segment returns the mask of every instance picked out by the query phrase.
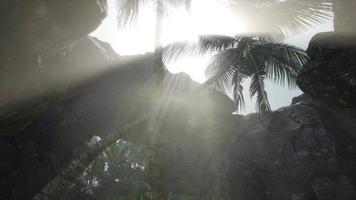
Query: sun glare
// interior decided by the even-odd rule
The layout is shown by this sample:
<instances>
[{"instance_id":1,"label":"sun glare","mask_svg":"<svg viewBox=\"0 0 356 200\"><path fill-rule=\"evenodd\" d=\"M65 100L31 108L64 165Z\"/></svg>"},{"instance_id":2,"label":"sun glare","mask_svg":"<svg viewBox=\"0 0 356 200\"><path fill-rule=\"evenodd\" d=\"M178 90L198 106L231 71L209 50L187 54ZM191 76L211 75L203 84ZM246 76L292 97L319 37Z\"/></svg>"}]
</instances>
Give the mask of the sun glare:
<instances>
[{"instance_id":1,"label":"sun glare","mask_svg":"<svg viewBox=\"0 0 356 200\"><path fill-rule=\"evenodd\" d=\"M234 35L244 31L245 27L242 20L233 13L228 11L223 5L217 3L213 0L193 0L192 5L191 12L188 13L184 8L170 8L168 17L164 19L162 41L164 45L178 41L194 41L199 35L214 34ZM152 52L154 48L155 14L151 6L145 7L139 17L137 27L124 30L118 30L117 28L115 4L115 0L109 0L109 11L108 16L99 29L91 34L105 41L109 42L115 50L121 55L129 55L142 54L146 52ZM205 80L204 72L206 60L203 58L187 58L177 62L169 64L168 69L172 72L185 72L191 76L195 81L202 82Z\"/></svg>"},{"instance_id":2,"label":"sun glare","mask_svg":"<svg viewBox=\"0 0 356 200\"><path fill-rule=\"evenodd\" d=\"M163 43L168 44L175 41L187 40L190 41L194 40L200 35L213 34L230 35L234 35L240 33L244 31L245 27L242 20L237 16L231 12L222 5L217 3L213 0L195 0L192 5L192 9L190 13L184 8L178 8L173 10L169 12L169 16L165 20L164 24Z\"/></svg>"}]
</instances>

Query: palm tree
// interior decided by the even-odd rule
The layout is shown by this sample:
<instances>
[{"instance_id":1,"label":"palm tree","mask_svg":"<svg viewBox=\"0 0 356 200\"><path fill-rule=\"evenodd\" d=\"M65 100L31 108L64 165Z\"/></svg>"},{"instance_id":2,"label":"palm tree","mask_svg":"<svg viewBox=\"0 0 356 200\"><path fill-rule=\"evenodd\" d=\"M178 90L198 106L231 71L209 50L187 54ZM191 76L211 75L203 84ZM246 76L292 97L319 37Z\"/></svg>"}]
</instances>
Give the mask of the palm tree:
<instances>
[{"instance_id":1,"label":"palm tree","mask_svg":"<svg viewBox=\"0 0 356 200\"><path fill-rule=\"evenodd\" d=\"M281 85L287 84L290 87L296 87L296 79L308 57L304 51L295 47L282 43L275 43L263 37L238 36L234 37L215 35L201 36L197 44L180 43L167 46L165 50L164 57L166 62L183 56L198 55L203 55L214 51L215 55L211 58L209 66L207 68L207 74L208 80L202 84L201 88L212 87L228 94L232 89L234 101L240 109L244 106L244 102L242 82L247 78L251 78L251 82L249 90L251 97L257 95L256 109L261 116L271 110L265 89L265 79L268 78Z\"/></svg>"},{"instance_id":2,"label":"palm tree","mask_svg":"<svg viewBox=\"0 0 356 200\"><path fill-rule=\"evenodd\" d=\"M331 0L226 0L215 0L218 2L226 5L230 8L242 15L249 25L249 32L260 35L264 35L264 39L250 40L251 44L246 45L246 51L251 53L245 55L245 59L251 64L254 59L251 52L247 49L256 49L256 41L261 42L265 40L280 41L286 38L307 30L311 28L315 25L331 19L332 15L331 11L332 7ZM163 76L164 66L162 62L162 46L160 41L162 30L162 18L165 13L163 3L184 3L189 6L192 1L186 0L150 0L156 3L157 7L155 49L155 54L154 61L157 80L163 80ZM256 73L246 75L253 79L250 91L251 97L257 93L257 103L256 108L261 114L270 110L270 108L265 91L257 88L264 88L263 81L267 74L257 68L261 63L255 63ZM135 22L140 12L141 5L151 1L147 0L120 0L118 6L118 15L119 27ZM214 58L220 60L227 59L223 56L230 57L232 52L237 52L232 49L226 50ZM240 87L234 84L234 99L241 103L238 104L243 106L243 98L238 95L236 91ZM238 72L231 74L235 82L243 79L241 76L246 74ZM214 83L215 87L222 86L226 89L226 85L222 84ZM213 48L220 48L213 45L214 43L207 43L212 45ZM289 45L283 45L285 50ZM289 81L292 75L287 75ZM302 67L299 62L297 67ZM242 44L244 40L237 42ZM211 66L209 69L217 69ZM160 85L158 81L156 86ZM291 84L292 80L287 83ZM301 52L299 49L297 52Z\"/></svg>"},{"instance_id":3,"label":"palm tree","mask_svg":"<svg viewBox=\"0 0 356 200\"><path fill-rule=\"evenodd\" d=\"M163 171L160 164L161 163L159 153L160 151L159 146L159 140L158 142L161 123L160 114L161 110L160 106L161 96L161 84L164 78L164 72L165 70L162 58L162 41L163 17L168 13L165 8L168 6L175 6L184 4L188 10L189 9L191 0L122 0L118 2L118 20L119 28L126 25L129 25L135 22L140 14L140 10L144 5L146 3L156 6L155 37L154 64L154 73L152 83L154 88L153 95L153 105L147 128L149 137L148 145L151 152L149 153L146 161L147 165L145 171L145 177L147 186L152 192L146 194L144 198L149 199L159 200L167 199L168 195L167 193L163 192Z\"/></svg>"}]
</instances>

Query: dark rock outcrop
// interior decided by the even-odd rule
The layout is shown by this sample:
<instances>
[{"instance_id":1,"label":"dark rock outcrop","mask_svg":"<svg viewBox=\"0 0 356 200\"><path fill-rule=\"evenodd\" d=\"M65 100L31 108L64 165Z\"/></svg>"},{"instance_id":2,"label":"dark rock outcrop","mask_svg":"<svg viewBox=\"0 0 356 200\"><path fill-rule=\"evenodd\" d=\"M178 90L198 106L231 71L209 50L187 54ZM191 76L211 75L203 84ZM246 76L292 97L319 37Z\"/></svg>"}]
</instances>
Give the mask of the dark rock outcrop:
<instances>
[{"instance_id":1,"label":"dark rock outcrop","mask_svg":"<svg viewBox=\"0 0 356 200\"><path fill-rule=\"evenodd\" d=\"M320 33L313 37L309 45L307 52L311 59L307 62L298 78L298 85L304 92L312 96L316 100L320 101L329 106L343 107L356 106L356 34L344 34L336 32L329 32L327 33Z\"/></svg>"},{"instance_id":2,"label":"dark rock outcrop","mask_svg":"<svg viewBox=\"0 0 356 200\"><path fill-rule=\"evenodd\" d=\"M0 19L1 28L0 49L0 56L1 60L6 59L23 59L27 57L36 57L40 55L46 55L56 53L65 48L97 28L107 13L106 0L41 0L26 1L20 0L2 0L0 4L0 10L1 14Z\"/></svg>"},{"instance_id":3,"label":"dark rock outcrop","mask_svg":"<svg viewBox=\"0 0 356 200\"><path fill-rule=\"evenodd\" d=\"M228 175L230 183L230 192L232 199L242 199L246 200L261 199L286 199L339 200L343 199L351 200L356 198L356 172L356 131L355 123L356 117L356 110L351 108L347 109L332 109L321 107L313 103L311 98L305 95L295 100L293 105L275 111L261 121L255 114L246 116L245 122L238 125L239 132L231 143Z\"/></svg>"},{"instance_id":4,"label":"dark rock outcrop","mask_svg":"<svg viewBox=\"0 0 356 200\"><path fill-rule=\"evenodd\" d=\"M1 62L0 75L0 124L1 130L0 135L8 135L20 133L33 120L46 110L51 104L65 93L69 89L75 87L88 81L105 72L112 67L114 62L118 62L119 56L113 52L111 48L105 48L105 44L91 37L85 37L77 42L71 49L66 52L53 55L44 59L39 64L36 60L30 59Z\"/></svg>"},{"instance_id":5,"label":"dark rock outcrop","mask_svg":"<svg viewBox=\"0 0 356 200\"><path fill-rule=\"evenodd\" d=\"M111 53L103 52L103 48L92 48L95 39L86 38L78 41L97 28L106 16L107 10L106 0L64 0L60 1L54 0L36 0L32 1L12 0L5 0L0 2L0 23L1 27L0 50L0 135L6 135L18 133L22 130L43 111L71 85L88 77L89 71L93 72L93 64L106 65L111 61L104 54L108 55ZM91 59L80 59L86 53L91 54ZM67 53L73 48L76 52L82 52L75 55ZM78 76L83 67L87 67L83 76ZM73 62L74 58L78 61ZM61 54L69 55L67 57Z\"/></svg>"},{"instance_id":6,"label":"dark rock outcrop","mask_svg":"<svg viewBox=\"0 0 356 200\"><path fill-rule=\"evenodd\" d=\"M68 105L72 106L71 100L85 94L86 90L81 85L86 85L111 68L114 61L118 61L119 56L103 43L91 37L86 37L81 40L68 53L54 55L44 60L40 68L35 62L34 66L22 72L18 71L24 63L8 63L8 71L13 72L17 71L20 73L2 73L1 98L2 107L0 121L0 153L2 158L0 162L1 177L0 186L0 199L29 199L56 174L67 165L71 158L87 147L84 141L88 133L86 129L71 128L71 123L76 123L77 127L81 127L81 120L76 118L77 113L73 113ZM12 105L6 103L7 98L17 96L21 99L28 90L37 97L29 100L25 98L23 103ZM27 74L27 79L23 82L23 74ZM59 121L60 127L55 123ZM73 90L76 92L66 93Z\"/></svg>"},{"instance_id":7,"label":"dark rock outcrop","mask_svg":"<svg viewBox=\"0 0 356 200\"><path fill-rule=\"evenodd\" d=\"M70 161L86 149L86 143L94 136L103 136L119 129L124 124L149 112L150 105L148 98L153 89L150 84L153 71L153 54L148 54L141 56L119 57L102 43L93 38L87 37L82 40L69 52L65 55L60 54L50 57L42 62L47 75L46 84L64 88L60 94L47 103L40 112L21 118L4 118L0 128L2 135L0 140L3 148L1 152L1 169L2 177L0 197L6 199L28 199L41 189L44 185L68 165ZM199 94L195 92L199 86L185 74L173 75L167 72L164 82L164 110L169 110L171 105L176 103L180 104L188 99L195 99L181 105L180 110L185 110L184 119L198 120L208 122L204 117L210 116L210 121L216 118L229 117L235 108L231 100L223 94L213 91L206 91ZM147 141L144 128L139 128L139 130L128 133L125 139L137 143L143 143ZM192 128L196 134L208 132L204 123L197 123L199 127ZM171 132L171 136L178 132L184 132L182 126L169 127L165 130ZM172 125L176 123L174 115L166 122ZM210 131L205 141L214 133ZM34 103L41 103L46 102L42 100ZM25 126L21 125L26 122Z\"/></svg>"},{"instance_id":8,"label":"dark rock outcrop","mask_svg":"<svg viewBox=\"0 0 356 200\"><path fill-rule=\"evenodd\" d=\"M164 163L168 189L179 194L194 194L202 190L207 192L205 195L218 197L222 195L224 199L253 199L272 200L276 199L351 200L355 199L356 165L355 135L356 111L352 108L331 108L315 102L308 94L294 99L292 105L271 113L262 120L255 114L245 116L231 115L235 108L233 103L225 96L217 92L211 91L196 93L197 84L184 74L174 75L167 73L165 81L165 108L163 133ZM104 136L120 127L127 122L149 112L147 97L152 89L149 85L152 72L152 54L127 58L119 57L104 45L93 38L84 38L67 55L56 55L43 61L43 65L53 70L49 77L54 85L61 85L67 88L18 132L4 135L0 138L1 153L0 170L2 178L0 182L0 199L29 199L66 166L70 161L87 148L86 143L94 135ZM138 127L138 130L127 133L126 140L141 144L146 142L145 127ZM21 124L15 121L12 127ZM104 67L100 71L98 65ZM2 127L1 131L8 130Z\"/></svg>"}]
</instances>

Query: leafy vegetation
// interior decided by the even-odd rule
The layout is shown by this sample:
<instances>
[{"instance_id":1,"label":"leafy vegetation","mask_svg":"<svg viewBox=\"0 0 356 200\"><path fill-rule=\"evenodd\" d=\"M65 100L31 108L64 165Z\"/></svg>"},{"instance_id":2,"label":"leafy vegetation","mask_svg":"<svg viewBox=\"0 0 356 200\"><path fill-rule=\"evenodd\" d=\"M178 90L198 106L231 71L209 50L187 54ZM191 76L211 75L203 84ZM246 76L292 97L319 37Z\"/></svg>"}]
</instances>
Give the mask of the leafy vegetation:
<instances>
[{"instance_id":1,"label":"leafy vegetation","mask_svg":"<svg viewBox=\"0 0 356 200\"><path fill-rule=\"evenodd\" d=\"M122 140L119 140L108 148L96 159L88 166L80 180L82 187L81 189L99 199L140 199L143 195L144 182L143 177L145 150L144 146L137 146Z\"/></svg>"}]
</instances>

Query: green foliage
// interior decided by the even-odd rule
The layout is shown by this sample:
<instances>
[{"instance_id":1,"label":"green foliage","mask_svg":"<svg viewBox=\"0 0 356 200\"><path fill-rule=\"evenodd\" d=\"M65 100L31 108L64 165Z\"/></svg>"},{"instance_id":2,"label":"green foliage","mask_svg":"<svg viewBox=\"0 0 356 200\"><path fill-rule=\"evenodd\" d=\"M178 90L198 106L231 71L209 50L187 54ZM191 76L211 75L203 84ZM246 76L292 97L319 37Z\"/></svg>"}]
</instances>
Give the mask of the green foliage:
<instances>
[{"instance_id":1,"label":"green foliage","mask_svg":"<svg viewBox=\"0 0 356 200\"><path fill-rule=\"evenodd\" d=\"M99 199L139 199L139 195L142 193L143 187L143 175L145 150L143 146L137 146L122 140L120 140L109 147L95 160L87 167L81 179L83 189L86 193L91 194ZM100 140L100 138L96 137L91 141Z\"/></svg>"}]
</instances>

